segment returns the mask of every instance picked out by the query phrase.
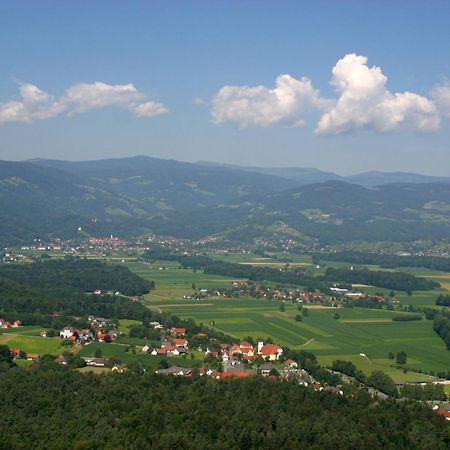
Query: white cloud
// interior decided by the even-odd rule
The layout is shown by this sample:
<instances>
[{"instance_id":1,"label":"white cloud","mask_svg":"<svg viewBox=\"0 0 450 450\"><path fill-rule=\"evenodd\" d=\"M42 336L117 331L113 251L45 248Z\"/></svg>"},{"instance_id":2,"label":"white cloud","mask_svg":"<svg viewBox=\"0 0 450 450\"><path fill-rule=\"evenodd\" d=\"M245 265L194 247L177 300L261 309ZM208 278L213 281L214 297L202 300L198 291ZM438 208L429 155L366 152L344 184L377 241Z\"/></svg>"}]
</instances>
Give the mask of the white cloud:
<instances>
[{"instance_id":1,"label":"white cloud","mask_svg":"<svg viewBox=\"0 0 450 450\"><path fill-rule=\"evenodd\" d=\"M37 119L47 119L55 116L64 111L65 107L61 102L56 100L50 95L31 84L24 83L19 86L21 101L11 101L6 103L0 104L0 124L7 122L31 122Z\"/></svg>"},{"instance_id":2,"label":"white cloud","mask_svg":"<svg viewBox=\"0 0 450 450\"><path fill-rule=\"evenodd\" d=\"M26 83L20 84L20 100L0 103L0 125L9 122L29 122L51 118L64 113L71 115L105 107L116 107L130 111L138 117L151 117L167 113L168 109L163 104L152 101L145 101L147 96L136 89L133 84L119 85L112 85L101 82L96 82L91 84L83 83L76 84L68 88L63 96L57 98L41 90L33 84Z\"/></svg>"},{"instance_id":3,"label":"white cloud","mask_svg":"<svg viewBox=\"0 0 450 450\"><path fill-rule=\"evenodd\" d=\"M164 106L163 104L151 101L143 103L133 106L129 109L134 112L137 117L152 117L164 114L169 112L169 109Z\"/></svg>"},{"instance_id":4,"label":"white cloud","mask_svg":"<svg viewBox=\"0 0 450 450\"><path fill-rule=\"evenodd\" d=\"M302 116L309 111L326 107L330 101L321 98L318 90L314 89L311 81L307 78L296 79L286 73L277 77L275 84L275 88L271 89L264 86L223 86L213 98L211 115L214 123L219 124L226 122L233 122L243 128L251 126L260 126L265 127L282 124L294 126L303 126Z\"/></svg>"},{"instance_id":5,"label":"white cloud","mask_svg":"<svg viewBox=\"0 0 450 450\"><path fill-rule=\"evenodd\" d=\"M435 102L442 114L450 118L450 81L445 84L439 85L434 87L431 92L431 96Z\"/></svg>"},{"instance_id":6,"label":"white cloud","mask_svg":"<svg viewBox=\"0 0 450 450\"><path fill-rule=\"evenodd\" d=\"M336 104L322 115L316 130L316 135L334 135L361 129L372 129L381 133L397 131L403 128L407 128L422 132L434 132L440 127L440 119L438 111L433 102L425 97L410 92L392 93L386 88L387 78L379 67L367 67L367 57L354 54L348 54L337 62L332 71L333 77L331 83L340 94Z\"/></svg>"}]
</instances>

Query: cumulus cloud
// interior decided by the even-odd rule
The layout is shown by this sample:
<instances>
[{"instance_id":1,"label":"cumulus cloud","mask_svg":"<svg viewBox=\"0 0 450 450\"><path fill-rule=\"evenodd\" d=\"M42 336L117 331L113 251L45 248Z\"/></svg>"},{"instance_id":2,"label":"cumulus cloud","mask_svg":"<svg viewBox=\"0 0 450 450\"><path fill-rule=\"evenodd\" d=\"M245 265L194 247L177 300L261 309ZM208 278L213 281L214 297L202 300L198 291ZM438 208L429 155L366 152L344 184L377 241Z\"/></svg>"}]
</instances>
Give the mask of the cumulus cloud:
<instances>
[{"instance_id":1,"label":"cumulus cloud","mask_svg":"<svg viewBox=\"0 0 450 450\"><path fill-rule=\"evenodd\" d=\"M450 81L445 84L439 85L434 87L431 92L431 96L439 109L443 115L450 118Z\"/></svg>"},{"instance_id":2,"label":"cumulus cloud","mask_svg":"<svg viewBox=\"0 0 450 450\"><path fill-rule=\"evenodd\" d=\"M136 89L133 84L113 85L101 82L75 84L67 89L64 95L58 98L43 91L33 84L27 83L21 83L19 89L21 100L0 103L0 125L9 122L32 122L36 120L48 119L64 113L71 115L105 107L115 107L128 110L138 117L151 117L167 113L168 109L161 103L150 101L145 101L147 96Z\"/></svg>"},{"instance_id":3,"label":"cumulus cloud","mask_svg":"<svg viewBox=\"0 0 450 450\"><path fill-rule=\"evenodd\" d=\"M362 55L348 54L337 62L332 71L331 84L340 95L335 99L322 98L310 79L304 77L297 79L287 74L277 77L274 88L263 86L223 86L212 99L211 115L213 123L220 124L230 121L242 128L253 126L266 127L279 125L302 126L304 114L313 111L318 111L322 114L316 129L316 135L334 135L352 132L363 129L369 129L382 133L394 132L403 129L409 129L422 133L434 132L440 127L440 116L436 103L445 114L450 115L450 85L436 87L432 92L433 101L421 95L411 92L391 92L386 86L388 80L379 67L371 67L367 65L368 58Z\"/></svg>"},{"instance_id":4,"label":"cumulus cloud","mask_svg":"<svg viewBox=\"0 0 450 450\"><path fill-rule=\"evenodd\" d=\"M317 135L334 135L361 129L372 129L382 133L397 131L403 128L407 128L422 132L434 132L440 127L440 119L438 111L434 103L425 97L411 92L393 93L386 88L387 78L379 67L368 67L367 62L367 57L354 54L348 54L337 62L332 71L332 79L331 83L340 94L335 105L323 114L316 129Z\"/></svg>"},{"instance_id":5,"label":"cumulus cloud","mask_svg":"<svg viewBox=\"0 0 450 450\"><path fill-rule=\"evenodd\" d=\"M314 88L310 79L305 77L298 79L286 74L277 77L274 89L263 86L223 86L212 100L212 109L211 113L213 122L219 124L226 122L233 122L243 128L251 126L258 126L267 127L281 124L295 126L303 125L303 114L315 109L322 109L329 105L329 101L320 97L319 91Z\"/></svg>"},{"instance_id":6,"label":"cumulus cloud","mask_svg":"<svg viewBox=\"0 0 450 450\"><path fill-rule=\"evenodd\" d=\"M0 104L0 124L7 122L31 122L37 119L47 119L55 116L63 112L66 107L52 96L41 90L38 87L28 83L22 83L19 88L21 100L17 101L11 101L6 103Z\"/></svg>"}]
</instances>

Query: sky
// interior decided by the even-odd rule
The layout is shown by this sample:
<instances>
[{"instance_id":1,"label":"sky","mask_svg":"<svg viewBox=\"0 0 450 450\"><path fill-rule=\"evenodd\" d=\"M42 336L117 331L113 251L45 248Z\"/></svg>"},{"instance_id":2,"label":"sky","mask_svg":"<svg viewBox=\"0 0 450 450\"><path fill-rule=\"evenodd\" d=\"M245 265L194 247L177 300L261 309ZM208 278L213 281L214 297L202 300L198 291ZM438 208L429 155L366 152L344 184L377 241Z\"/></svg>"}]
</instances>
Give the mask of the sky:
<instances>
[{"instance_id":1,"label":"sky","mask_svg":"<svg viewBox=\"0 0 450 450\"><path fill-rule=\"evenodd\" d=\"M0 2L0 160L40 158L83 160L143 155L194 162L199 160L268 167L313 167L345 175L374 170L415 172L448 177L450 165L450 4L447 0L347 1L213 1L47 1Z\"/></svg>"}]
</instances>

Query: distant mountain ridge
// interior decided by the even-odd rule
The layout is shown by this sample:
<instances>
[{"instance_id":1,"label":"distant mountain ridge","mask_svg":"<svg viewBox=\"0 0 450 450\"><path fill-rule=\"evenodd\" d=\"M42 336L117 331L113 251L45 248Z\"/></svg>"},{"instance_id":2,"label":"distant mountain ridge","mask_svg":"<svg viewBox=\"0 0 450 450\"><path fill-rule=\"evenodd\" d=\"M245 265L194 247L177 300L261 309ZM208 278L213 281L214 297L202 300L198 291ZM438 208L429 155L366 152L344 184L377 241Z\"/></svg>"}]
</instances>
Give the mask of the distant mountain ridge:
<instances>
[{"instance_id":1,"label":"distant mountain ridge","mask_svg":"<svg viewBox=\"0 0 450 450\"><path fill-rule=\"evenodd\" d=\"M225 167L251 172L255 172L270 175L277 176L295 181L300 185L318 183L335 180L345 181L358 184L367 187L372 187L386 184L399 183L437 183L441 182L446 183L450 183L450 177L441 177L405 172L393 172L371 171L349 176L342 176L335 173L312 168L284 167L286 168L266 168L254 166L242 166L216 163L205 161L199 161L198 164L210 167L214 166Z\"/></svg>"},{"instance_id":2,"label":"distant mountain ridge","mask_svg":"<svg viewBox=\"0 0 450 450\"><path fill-rule=\"evenodd\" d=\"M375 172L349 177L357 181L360 176L369 184L381 179L397 182L368 188L342 178L305 184L306 180L317 178L323 179L335 175L313 169L268 169L270 173L253 172L249 169L203 164L196 164L139 156L130 158L75 162L39 159L22 162L0 161L0 198L1 204L0 245L6 246L40 237L57 236L65 238L77 236L81 233L102 235L114 233L124 237L136 236L152 231L165 235L192 238L201 238L212 234L233 242L249 242L257 238L277 235L290 236L308 242L315 240L328 243L355 240L387 240L440 239L447 237L450 224L450 184L443 181L417 184L416 179L436 180L431 178L414 174L387 174ZM399 179L409 180L400 184Z\"/></svg>"},{"instance_id":3,"label":"distant mountain ridge","mask_svg":"<svg viewBox=\"0 0 450 450\"><path fill-rule=\"evenodd\" d=\"M199 237L214 234L231 240L251 242L253 238L263 237L271 238L275 235L295 238L310 243L312 238L322 243L330 244L354 241L401 241L447 239L450 225L450 183L402 184L394 184L368 188L355 184L339 181L329 181L324 183L311 184L280 192L238 200L227 205L209 208L207 212L197 211L178 217L169 215L163 219L157 217L152 220L152 227L158 231L164 230L170 234L186 237L191 236ZM201 222L195 217L202 217Z\"/></svg>"}]
</instances>

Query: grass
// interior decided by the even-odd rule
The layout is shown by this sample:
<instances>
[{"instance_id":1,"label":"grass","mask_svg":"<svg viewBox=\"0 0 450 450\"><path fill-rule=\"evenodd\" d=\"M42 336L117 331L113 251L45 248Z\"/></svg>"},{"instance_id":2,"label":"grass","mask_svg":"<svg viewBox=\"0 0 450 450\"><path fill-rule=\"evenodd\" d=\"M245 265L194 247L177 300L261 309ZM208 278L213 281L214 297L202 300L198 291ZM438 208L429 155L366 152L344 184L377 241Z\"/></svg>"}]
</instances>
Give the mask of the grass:
<instances>
[{"instance_id":1,"label":"grass","mask_svg":"<svg viewBox=\"0 0 450 450\"><path fill-rule=\"evenodd\" d=\"M135 320L129 319L120 319L118 326L118 328L121 333L128 334L129 331L132 326L137 325L142 325L142 321Z\"/></svg>"},{"instance_id":2,"label":"grass","mask_svg":"<svg viewBox=\"0 0 450 450\"><path fill-rule=\"evenodd\" d=\"M0 335L0 344L5 344L12 348L18 348L27 353L33 353L41 355L46 354L59 355L66 350L70 350L70 347L65 347L61 345L62 341L59 337L53 338L44 338L37 336L31 336L8 333L6 334Z\"/></svg>"},{"instance_id":3,"label":"grass","mask_svg":"<svg viewBox=\"0 0 450 450\"><path fill-rule=\"evenodd\" d=\"M206 289L208 290L229 287L231 283L234 279L226 277L215 275L204 274L202 270L194 271L190 269L182 269L177 262L156 262L152 264L147 264L136 262L126 263L131 270L145 279L155 281L156 288L144 297L148 300L182 299L184 295L191 296L194 292L192 286L194 283L197 290Z\"/></svg>"},{"instance_id":4,"label":"grass","mask_svg":"<svg viewBox=\"0 0 450 450\"><path fill-rule=\"evenodd\" d=\"M370 358L359 355L351 355L342 354L344 355L323 356L319 356L319 362L323 365L330 367L334 360L339 359L352 362L367 375L370 375L373 371L378 370L382 371L392 377L395 382L425 382L434 380L434 377L426 374L422 374L415 372L404 373L394 366L394 361L387 358Z\"/></svg>"},{"instance_id":5,"label":"grass","mask_svg":"<svg viewBox=\"0 0 450 450\"><path fill-rule=\"evenodd\" d=\"M29 336L39 336L41 331L45 330L46 328L45 327L29 326L22 326L24 327L14 328L4 329L0 330L2 332L0 333L11 334L17 334Z\"/></svg>"}]
</instances>

